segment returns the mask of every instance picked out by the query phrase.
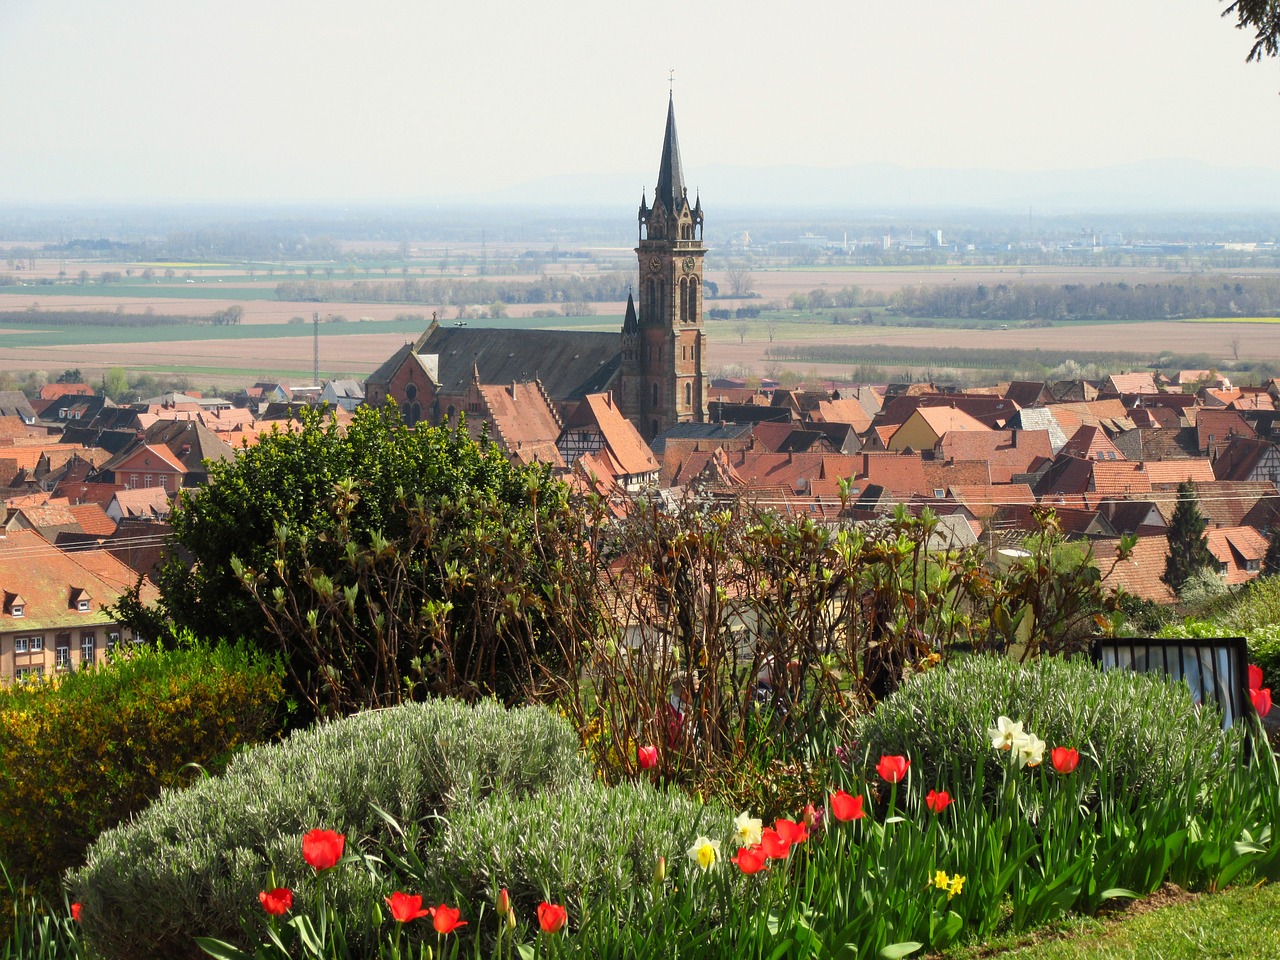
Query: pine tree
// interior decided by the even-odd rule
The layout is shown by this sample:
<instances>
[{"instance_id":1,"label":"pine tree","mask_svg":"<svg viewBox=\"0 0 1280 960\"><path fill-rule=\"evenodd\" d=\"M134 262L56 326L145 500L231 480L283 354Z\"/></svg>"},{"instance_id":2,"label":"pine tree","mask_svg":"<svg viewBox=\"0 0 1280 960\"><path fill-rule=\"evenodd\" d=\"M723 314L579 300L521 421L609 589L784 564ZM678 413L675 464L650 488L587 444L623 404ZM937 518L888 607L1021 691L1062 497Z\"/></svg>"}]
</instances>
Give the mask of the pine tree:
<instances>
[{"instance_id":1,"label":"pine tree","mask_svg":"<svg viewBox=\"0 0 1280 960\"><path fill-rule=\"evenodd\" d=\"M1262 576L1280 575L1280 523L1277 523L1271 530L1266 554L1264 558L1262 572Z\"/></svg>"},{"instance_id":2,"label":"pine tree","mask_svg":"<svg viewBox=\"0 0 1280 960\"><path fill-rule=\"evenodd\" d=\"M1184 584L1198 571L1205 568L1216 569L1216 561L1209 549L1206 533L1206 521L1199 509L1194 489L1189 481L1185 481L1178 486L1178 503L1167 531L1169 550L1165 570L1161 578L1175 593L1180 592Z\"/></svg>"}]
</instances>

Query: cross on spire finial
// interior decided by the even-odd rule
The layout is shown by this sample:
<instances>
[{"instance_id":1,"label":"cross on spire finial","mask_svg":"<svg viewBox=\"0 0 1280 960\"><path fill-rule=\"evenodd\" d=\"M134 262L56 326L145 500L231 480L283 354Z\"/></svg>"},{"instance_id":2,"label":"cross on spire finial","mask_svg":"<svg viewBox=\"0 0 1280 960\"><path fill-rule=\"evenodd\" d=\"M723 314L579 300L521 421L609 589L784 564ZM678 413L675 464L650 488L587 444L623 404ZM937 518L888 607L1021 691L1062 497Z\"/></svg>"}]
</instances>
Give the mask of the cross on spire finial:
<instances>
[{"instance_id":1,"label":"cross on spire finial","mask_svg":"<svg viewBox=\"0 0 1280 960\"><path fill-rule=\"evenodd\" d=\"M674 67L669 72L669 93L673 96L674 76Z\"/></svg>"}]
</instances>

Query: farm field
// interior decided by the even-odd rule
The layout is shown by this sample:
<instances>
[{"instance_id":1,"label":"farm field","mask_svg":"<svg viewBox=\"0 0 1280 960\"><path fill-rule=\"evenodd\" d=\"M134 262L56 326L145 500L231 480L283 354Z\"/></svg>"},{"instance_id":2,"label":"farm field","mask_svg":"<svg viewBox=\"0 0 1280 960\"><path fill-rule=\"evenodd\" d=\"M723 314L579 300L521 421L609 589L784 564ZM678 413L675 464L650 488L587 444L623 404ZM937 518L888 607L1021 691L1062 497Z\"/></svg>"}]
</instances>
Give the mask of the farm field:
<instances>
[{"instance_id":1,"label":"farm field","mask_svg":"<svg viewBox=\"0 0 1280 960\"><path fill-rule=\"evenodd\" d=\"M179 371L227 385L290 372L309 380L312 367L312 312L349 321L319 324L321 376L366 376L403 344L419 335L436 312L442 324L456 322L459 307L411 303L280 301L275 296L278 282L305 279L305 266L176 263L126 264L37 261L37 269L21 276L22 285L0 287L0 312L89 310L203 316L237 305L244 311L240 325L220 327L208 325L149 327L46 326L5 323L0 331L0 368L14 372L82 367L90 377L117 366L134 371ZM835 324L811 316L782 314L767 320L707 320L708 370L763 371L791 346L880 344L920 349L939 348L1129 352L1154 359L1158 352L1206 356L1223 361L1280 360L1280 324L1263 317L1199 322L1084 322L1032 328L981 321L895 319L879 312L875 325ZM912 285L1170 283L1188 276L1156 267L1005 267L946 265L902 268L823 267L751 269L755 298L707 300L707 310L785 301L792 293L855 286L884 295ZM517 326L616 331L621 325L622 303L591 303L594 316L531 318L532 313L556 308L555 304L511 304L502 319L467 319L471 326ZM326 268L334 284L396 282L399 270L313 266L313 280L325 280ZM66 282L82 270L140 271L164 267L173 277L143 279L136 275L111 284ZM548 274L591 273L611 266L569 261L546 265ZM848 364L790 363L791 368L834 376L847 372ZM414 264L409 275L422 280L438 279L438 271ZM708 269L708 278L729 286L725 272ZM530 275L492 277L506 282L537 279ZM1252 269L1244 272L1254 277L1269 271ZM1222 271L1224 280L1241 272Z\"/></svg>"}]
</instances>

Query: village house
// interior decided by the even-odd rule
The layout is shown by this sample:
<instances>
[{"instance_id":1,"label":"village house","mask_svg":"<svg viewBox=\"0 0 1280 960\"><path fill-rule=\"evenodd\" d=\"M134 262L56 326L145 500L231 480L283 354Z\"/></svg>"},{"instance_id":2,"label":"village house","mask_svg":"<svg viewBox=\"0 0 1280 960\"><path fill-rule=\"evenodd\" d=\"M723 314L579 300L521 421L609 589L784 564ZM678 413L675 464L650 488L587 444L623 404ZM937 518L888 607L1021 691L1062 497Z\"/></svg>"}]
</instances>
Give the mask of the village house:
<instances>
[{"instance_id":1,"label":"village house","mask_svg":"<svg viewBox=\"0 0 1280 960\"><path fill-rule=\"evenodd\" d=\"M104 550L62 552L33 530L0 531L0 640L0 684L103 663L116 644L139 639L104 611L138 580L135 573ZM144 582L142 594L145 600L155 600L155 588Z\"/></svg>"}]
</instances>

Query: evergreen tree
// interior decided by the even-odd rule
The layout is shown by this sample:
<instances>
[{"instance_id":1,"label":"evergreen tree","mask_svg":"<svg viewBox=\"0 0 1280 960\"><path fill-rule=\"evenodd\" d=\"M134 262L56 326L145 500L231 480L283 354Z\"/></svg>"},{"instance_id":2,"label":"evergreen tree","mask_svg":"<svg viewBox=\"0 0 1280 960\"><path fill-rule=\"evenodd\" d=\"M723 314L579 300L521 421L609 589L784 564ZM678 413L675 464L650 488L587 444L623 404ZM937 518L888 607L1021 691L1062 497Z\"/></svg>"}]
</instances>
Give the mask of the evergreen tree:
<instances>
[{"instance_id":1,"label":"evergreen tree","mask_svg":"<svg viewBox=\"0 0 1280 960\"><path fill-rule=\"evenodd\" d=\"M1280 524L1276 524L1271 531L1267 551L1263 563L1262 575L1267 576L1280 574Z\"/></svg>"},{"instance_id":2,"label":"evergreen tree","mask_svg":"<svg viewBox=\"0 0 1280 960\"><path fill-rule=\"evenodd\" d=\"M1205 533L1206 521L1199 509L1194 489L1189 481L1185 481L1178 486L1178 503L1167 531L1169 550L1165 570L1161 578L1175 593L1180 593L1184 585L1198 570L1205 569L1216 570L1216 561L1210 551Z\"/></svg>"}]
</instances>

